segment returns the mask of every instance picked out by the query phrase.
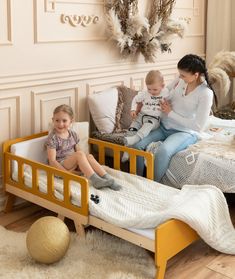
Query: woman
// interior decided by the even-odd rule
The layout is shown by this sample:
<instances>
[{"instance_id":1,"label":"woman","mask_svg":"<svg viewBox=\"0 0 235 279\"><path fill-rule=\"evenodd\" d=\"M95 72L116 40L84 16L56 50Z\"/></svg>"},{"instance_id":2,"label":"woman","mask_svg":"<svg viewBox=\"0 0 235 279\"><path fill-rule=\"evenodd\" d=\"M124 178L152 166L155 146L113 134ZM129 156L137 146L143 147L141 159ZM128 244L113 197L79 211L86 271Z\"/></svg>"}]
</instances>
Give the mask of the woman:
<instances>
[{"instance_id":1,"label":"woman","mask_svg":"<svg viewBox=\"0 0 235 279\"><path fill-rule=\"evenodd\" d=\"M209 84L207 71L205 61L197 55L190 54L183 57L178 63L179 78L178 78L167 87L171 90L171 102L165 101L161 103L161 109L164 114L161 120L161 124L159 128L153 131L145 138L132 147L138 149L145 150L148 145L153 142L162 141L155 154L154 165L154 180L159 182L165 174L173 155L182 150L195 143L198 139L202 130L207 122L213 101L213 95L214 93ZM137 158L137 172L139 175L143 175L144 163L142 158Z\"/></svg>"}]
</instances>

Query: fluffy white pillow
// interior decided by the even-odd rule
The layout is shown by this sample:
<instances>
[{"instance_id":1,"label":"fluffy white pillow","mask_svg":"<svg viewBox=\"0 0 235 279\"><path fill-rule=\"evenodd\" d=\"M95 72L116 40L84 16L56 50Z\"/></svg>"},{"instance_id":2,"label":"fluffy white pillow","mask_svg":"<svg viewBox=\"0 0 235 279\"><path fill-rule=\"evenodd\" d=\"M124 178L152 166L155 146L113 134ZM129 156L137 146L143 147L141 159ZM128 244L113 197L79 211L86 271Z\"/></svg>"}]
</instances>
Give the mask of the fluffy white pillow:
<instances>
[{"instance_id":1,"label":"fluffy white pillow","mask_svg":"<svg viewBox=\"0 0 235 279\"><path fill-rule=\"evenodd\" d=\"M111 88L104 90L105 91L95 93L88 96L88 103L90 112L92 116L94 122L98 130L102 133L112 133L114 129L115 123L115 118L118 99L118 92L117 88Z\"/></svg>"},{"instance_id":2,"label":"fluffy white pillow","mask_svg":"<svg viewBox=\"0 0 235 279\"><path fill-rule=\"evenodd\" d=\"M87 155L89 152L89 146L88 142L89 136L89 122L75 122L72 124L72 128L78 135L80 140L79 142L79 146Z\"/></svg>"}]
</instances>

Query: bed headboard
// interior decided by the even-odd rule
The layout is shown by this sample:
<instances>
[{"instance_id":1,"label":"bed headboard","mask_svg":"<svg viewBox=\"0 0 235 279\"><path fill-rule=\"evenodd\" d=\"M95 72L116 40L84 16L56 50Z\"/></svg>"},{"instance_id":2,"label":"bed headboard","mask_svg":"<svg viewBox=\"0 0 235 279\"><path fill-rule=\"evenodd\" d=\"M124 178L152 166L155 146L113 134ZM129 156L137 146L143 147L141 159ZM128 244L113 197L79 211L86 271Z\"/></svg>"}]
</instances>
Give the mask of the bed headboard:
<instances>
[{"instance_id":1,"label":"bed headboard","mask_svg":"<svg viewBox=\"0 0 235 279\"><path fill-rule=\"evenodd\" d=\"M19 142L11 145L10 151L14 154L25 158L46 164L47 164L47 154L45 146L45 142L47 138L47 134L46 136L34 138L29 140ZM74 123L73 124L73 130L79 134L80 141L79 144L80 148L86 153L89 153L88 139L89 137L89 123L87 122L76 122ZM13 164L13 169L14 171L17 167L17 163L15 161Z\"/></svg>"},{"instance_id":2,"label":"bed headboard","mask_svg":"<svg viewBox=\"0 0 235 279\"><path fill-rule=\"evenodd\" d=\"M47 138L47 136L43 136L43 137L36 138L16 143L16 144L11 145L10 151L14 154L28 159L47 164L47 154L46 150L45 145L44 145ZM17 163L15 160L12 165L13 171L17 170Z\"/></svg>"}]
</instances>

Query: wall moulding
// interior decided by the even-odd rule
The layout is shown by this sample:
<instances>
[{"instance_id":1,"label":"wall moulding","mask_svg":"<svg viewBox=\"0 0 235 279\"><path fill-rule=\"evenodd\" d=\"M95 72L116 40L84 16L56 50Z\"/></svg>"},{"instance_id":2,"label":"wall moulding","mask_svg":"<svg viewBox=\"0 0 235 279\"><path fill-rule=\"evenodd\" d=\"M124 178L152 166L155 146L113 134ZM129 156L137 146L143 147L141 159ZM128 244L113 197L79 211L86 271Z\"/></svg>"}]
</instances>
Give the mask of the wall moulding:
<instances>
[{"instance_id":1,"label":"wall moulding","mask_svg":"<svg viewBox=\"0 0 235 279\"><path fill-rule=\"evenodd\" d=\"M86 94L87 96L92 94L96 94L108 88L118 86L123 85L125 84L125 80L119 79L121 78L117 78L112 80L107 81L97 82L91 82L86 84Z\"/></svg>"},{"instance_id":2,"label":"wall moulding","mask_svg":"<svg viewBox=\"0 0 235 279\"><path fill-rule=\"evenodd\" d=\"M179 0L176 3L175 8L173 11L172 16L180 18L186 21L190 26L190 33L186 32L185 38L186 37L201 37L205 36L205 17L204 13L205 9L204 5L205 1L203 0L189 0L187 1L183 0L179 1Z\"/></svg>"},{"instance_id":3,"label":"wall moulding","mask_svg":"<svg viewBox=\"0 0 235 279\"><path fill-rule=\"evenodd\" d=\"M74 87L61 85L57 85L53 90L42 90L44 89L39 90L31 91L31 98L32 118L31 129L32 133L40 132L43 131L48 130L48 125L51 120L52 115L51 114L56 106L62 103L70 105L74 109L75 115L77 112L78 96L78 88Z\"/></svg>"},{"instance_id":4,"label":"wall moulding","mask_svg":"<svg viewBox=\"0 0 235 279\"><path fill-rule=\"evenodd\" d=\"M155 64L151 64L141 63L137 64L133 63L116 63L99 66L95 66L91 67L83 68L72 69L60 71L55 71L40 73L31 73L18 75L4 76L0 78L0 87L2 90L8 89L28 87L34 86L51 84L64 82L80 81L99 78L117 76L121 75L125 75L136 74L145 72L153 68L158 68L165 72L169 70L176 72L176 65L178 61L181 57L177 58L166 61L160 61ZM202 57L206 56L203 53Z\"/></svg>"},{"instance_id":5,"label":"wall moulding","mask_svg":"<svg viewBox=\"0 0 235 279\"><path fill-rule=\"evenodd\" d=\"M41 43L55 43L74 42L99 40L106 40L105 31L105 27L103 5L103 1L94 0L82 1L78 1L40 0L34 0L34 43L38 44ZM85 28L77 28L71 29L70 26L77 27L87 27Z\"/></svg>"},{"instance_id":6,"label":"wall moulding","mask_svg":"<svg viewBox=\"0 0 235 279\"><path fill-rule=\"evenodd\" d=\"M58 7L58 4L66 4L64 5L73 4L90 4L94 5L95 4L99 4L99 5L104 3L104 1L102 0L88 0L84 1L78 0L70 0L66 1L60 0L45 0L44 4L44 8L45 12L55 12L57 7Z\"/></svg>"},{"instance_id":7,"label":"wall moulding","mask_svg":"<svg viewBox=\"0 0 235 279\"><path fill-rule=\"evenodd\" d=\"M62 14L61 17L61 22L63 23L67 23L74 27L78 26L79 25L83 27L86 27L92 24L97 24L99 20L99 17L95 15L68 15Z\"/></svg>"},{"instance_id":8,"label":"wall moulding","mask_svg":"<svg viewBox=\"0 0 235 279\"><path fill-rule=\"evenodd\" d=\"M11 6L11 0L1 0L0 3L0 46L5 45L12 45L12 25Z\"/></svg>"},{"instance_id":9,"label":"wall moulding","mask_svg":"<svg viewBox=\"0 0 235 279\"><path fill-rule=\"evenodd\" d=\"M4 125L1 127L0 142L2 142L10 138L13 138L20 135L21 126L20 123L20 105L21 107L20 101L20 97L18 96L8 96L10 97L6 97L0 98L0 118L5 120L4 121Z\"/></svg>"}]
</instances>

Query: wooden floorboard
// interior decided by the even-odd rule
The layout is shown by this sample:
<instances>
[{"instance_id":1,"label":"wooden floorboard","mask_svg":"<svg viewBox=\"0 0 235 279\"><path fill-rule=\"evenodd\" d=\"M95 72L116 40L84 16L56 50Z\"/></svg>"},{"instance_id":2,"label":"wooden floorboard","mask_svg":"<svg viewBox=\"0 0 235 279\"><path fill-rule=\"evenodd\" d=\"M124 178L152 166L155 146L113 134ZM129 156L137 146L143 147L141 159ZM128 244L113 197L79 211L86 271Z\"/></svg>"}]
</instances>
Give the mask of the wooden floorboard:
<instances>
[{"instance_id":1,"label":"wooden floorboard","mask_svg":"<svg viewBox=\"0 0 235 279\"><path fill-rule=\"evenodd\" d=\"M30 215L42 210L42 209L40 206L29 203L24 203L26 204L19 205L15 208L14 209L13 211L6 214L3 212L0 213L0 225L6 227L11 224L17 221L19 221Z\"/></svg>"},{"instance_id":2,"label":"wooden floorboard","mask_svg":"<svg viewBox=\"0 0 235 279\"><path fill-rule=\"evenodd\" d=\"M208 264L207 267L212 270L217 272L218 273L225 275L229 278L235 278L235 256L221 254Z\"/></svg>"},{"instance_id":3,"label":"wooden floorboard","mask_svg":"<svg viewBox=\"0 0 235 279\"><path fill-rule=\"evenodd\" d=\"M165 279L235 279L235 256L227 255L220 253L209 247L206 243L201 240L199 240L178 254L168 262ZM0 214L0 225L5 226L7 229L22 232L27 231L34 222L41 217L50 215L55 216L52 212L35 205L28 203L17 207L11 212L6 214L2 212ZM229 205L231 217L234 225L235 223L235 202ZM75 230L73 222L67 219L65 221L71 231Z\"/></svg>"}]
</instances>

